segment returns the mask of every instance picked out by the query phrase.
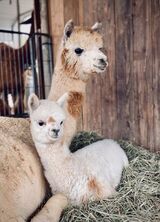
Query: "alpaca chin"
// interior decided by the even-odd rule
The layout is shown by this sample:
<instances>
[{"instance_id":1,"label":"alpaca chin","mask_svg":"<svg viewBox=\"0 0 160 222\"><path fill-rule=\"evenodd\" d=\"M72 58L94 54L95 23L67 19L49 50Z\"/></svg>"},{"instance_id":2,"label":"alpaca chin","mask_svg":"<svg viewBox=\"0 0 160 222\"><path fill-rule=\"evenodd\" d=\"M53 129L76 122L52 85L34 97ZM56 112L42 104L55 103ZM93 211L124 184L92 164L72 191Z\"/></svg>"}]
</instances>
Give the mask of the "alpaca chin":
<instances>
[{"instance_id":1,"label":"alpaca chin","mask_svg":"<svg viewBox=\"0 0 160 222\"><path fill-rule=\"evenodd\" d=\"M56 136L48 134L49 140L53 141L54 142L60 139L61 137L61 135Z\"/></svg>"}]
</instances>

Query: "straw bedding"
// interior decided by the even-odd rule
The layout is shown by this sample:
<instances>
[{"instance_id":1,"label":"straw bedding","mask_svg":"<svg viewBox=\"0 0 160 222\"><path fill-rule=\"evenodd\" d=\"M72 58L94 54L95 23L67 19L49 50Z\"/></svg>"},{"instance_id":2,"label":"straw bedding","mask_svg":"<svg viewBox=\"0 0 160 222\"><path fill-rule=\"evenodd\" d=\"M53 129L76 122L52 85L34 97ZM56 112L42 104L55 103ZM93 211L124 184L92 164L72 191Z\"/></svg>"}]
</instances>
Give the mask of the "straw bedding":
<instances>
[{"instance_id":1,"label":"straw bedding","mask_svg":"<svg viewBox=\"0 0 160 222\"><path fill-rule=\"evenodd\" d=\"M160 221L160 155L152 153L140 147L134 145L130 142L126 141L119 141L120 145L125 151L129 159L130 163L128 168L124 170L121 182L117 190L117 195L110 199L97 202L91 202L86 205L83 205L79 207L74 207L70 206L65 210L61 219L61 222L85 222L83 221L92 222L96 221L100 222L150 222L148 221L156 222ZM78 149L84 146L94 142L101 139L101 137L94 133L80 132L74 139L71 145L71 149L73 152Z\"/></svg>"}]
</instances>

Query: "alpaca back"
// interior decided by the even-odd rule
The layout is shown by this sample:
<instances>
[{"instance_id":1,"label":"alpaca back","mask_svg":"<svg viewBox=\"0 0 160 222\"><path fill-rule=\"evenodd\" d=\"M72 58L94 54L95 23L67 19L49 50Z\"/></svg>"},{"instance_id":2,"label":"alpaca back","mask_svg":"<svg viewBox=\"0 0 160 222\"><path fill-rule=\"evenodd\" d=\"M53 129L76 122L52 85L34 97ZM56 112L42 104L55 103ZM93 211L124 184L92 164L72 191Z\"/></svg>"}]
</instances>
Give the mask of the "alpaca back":
<instances>
[{"instance_id":1,"label":"alpaca back","mask_svg":"<svg viewBox=\"0 0 160 222\"><path fill-rule=\"evenodd\" d=\"M19 139L17 139L16 135L6 137L6 133L0 128L0 163L0 221L4 222L6 221L10 221L10 218L15 217L21 216L24 218L26 218L32 214L34 210L38 207L39 204L43 199L45 195L45 181L43 176L40 162L36 152L33 146L27 144ZM34 193L34 195L30 194Z\"/></svg>"},{"instance_id":2,"label":"alpaca back","mask_svg":"<svg viewBox=\"0 0 160 222\"><path fill-rule=\"evenodd\" d=\"M85 147L81 150L79 150L74 154L85 164L87 169L88 165L92 170L92 174L94 174L102 179L107 179L114 188L119 184L121 176L122 171L124 167L127 167L128 163L128 159L125 153L118 143L117 142L110 139L103 139L105 140L98 141L89 145Z\"/></svg>"}]
</instances>

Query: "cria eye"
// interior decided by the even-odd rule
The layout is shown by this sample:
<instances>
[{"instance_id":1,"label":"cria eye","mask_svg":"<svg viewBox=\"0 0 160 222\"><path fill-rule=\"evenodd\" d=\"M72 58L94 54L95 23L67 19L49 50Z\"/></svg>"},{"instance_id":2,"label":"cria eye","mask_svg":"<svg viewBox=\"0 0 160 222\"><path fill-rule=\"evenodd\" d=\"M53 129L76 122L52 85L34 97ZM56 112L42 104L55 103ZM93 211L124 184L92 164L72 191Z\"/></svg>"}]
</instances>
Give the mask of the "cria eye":
<instances>
[{"instance_id":1,"label":"cria eye","mask_svg":"<svg viewBox=\"0 0 160 222\"><path fill-rule=\"evenodd\" d=\"M60 124L61 126L63 123L63 121L61 121Z\"/></svg>"},{"instance_id":2,"label":"cria eye","mask_svg":"<svg viewBox=\"0 0 160 222\"><path fill-rule=\"evenodd\" d=\"M39 121L38 122L39 126L41 126L45 125L45 122L41 120Z\"/></svg>"},{"instance_id":3,"label":"cria eye","mask_svg":"<svg viewBox=\"0 0 160 222\"><path fill-rule=\"evenodd\" d=\"M75 51L75 52L77 55L81 55L81 54L84 50L80 48L76 48Z\"/></svg>"}]
</instances>

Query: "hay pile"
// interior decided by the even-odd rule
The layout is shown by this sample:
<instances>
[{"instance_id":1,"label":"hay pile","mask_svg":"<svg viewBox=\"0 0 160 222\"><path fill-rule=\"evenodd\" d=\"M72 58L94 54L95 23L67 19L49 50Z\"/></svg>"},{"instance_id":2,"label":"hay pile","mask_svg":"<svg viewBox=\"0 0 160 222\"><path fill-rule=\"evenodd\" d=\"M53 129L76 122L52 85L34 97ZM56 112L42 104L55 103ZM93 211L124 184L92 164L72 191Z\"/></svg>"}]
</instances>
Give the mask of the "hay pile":
<instances>
[{"instance_id":1,"label":"hay pile","mask_svg":"<svg viewBox=\"0 0 160 222\"><path fill-rule=\"evenodd\" d=\"M78 207L70 207L64 211L61 222L85 222L83 221L92 222L96 221L100 222L150 222L148 221L156 222L160 221L160 155L151 153L150 152L139 147L134 146L132 143L125 141L119 141L120 145L126 152L130 162L129 166L123 173L122 179L120 184L117 189L118 193L115 197L110 199L98 202L91 202L84 206ZM71 149L73 152L78 149L93 142L101 139L102 138L94 133L87 133L83 132L78 134L74 139L71 145Z\"/></svg>"}]
</instances>

